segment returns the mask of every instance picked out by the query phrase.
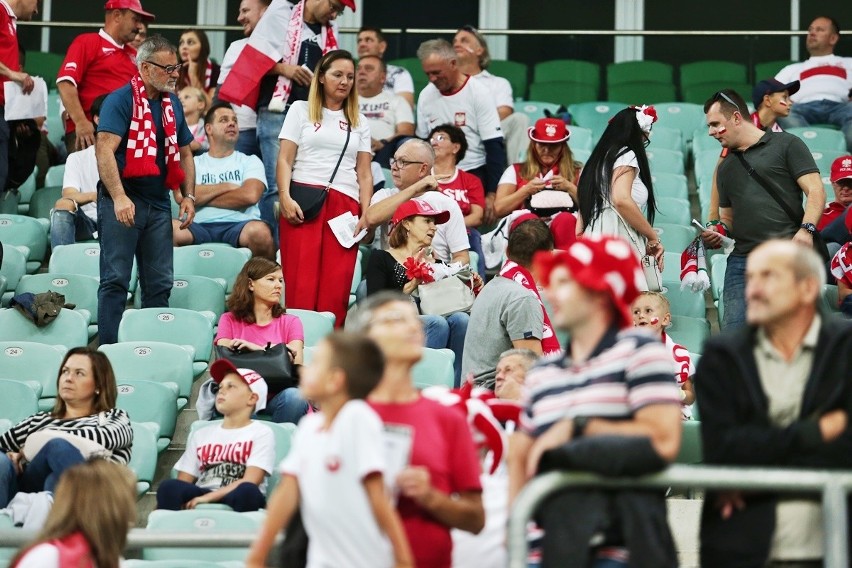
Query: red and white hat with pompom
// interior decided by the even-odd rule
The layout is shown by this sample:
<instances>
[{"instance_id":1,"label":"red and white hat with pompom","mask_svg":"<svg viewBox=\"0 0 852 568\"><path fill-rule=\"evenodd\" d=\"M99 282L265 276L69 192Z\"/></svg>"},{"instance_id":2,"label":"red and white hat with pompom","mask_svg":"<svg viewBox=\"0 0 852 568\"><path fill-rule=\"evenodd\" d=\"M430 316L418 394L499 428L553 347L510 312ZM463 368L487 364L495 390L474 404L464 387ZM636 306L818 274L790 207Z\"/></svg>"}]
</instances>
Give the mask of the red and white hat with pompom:
<instances>
[{"instance_id":1,"label":"red and white hat with pompom","mask_svg":"<svg viewBox=\"0 0 852 568\"><path fill-rule=\"evenodd\" d=\"M656 111L653 106L643 105L640 107L632 107L636 112L636 118L641 130L646 134L650 134L653 125L658 119Z\"/></svg>"}]
</instances>

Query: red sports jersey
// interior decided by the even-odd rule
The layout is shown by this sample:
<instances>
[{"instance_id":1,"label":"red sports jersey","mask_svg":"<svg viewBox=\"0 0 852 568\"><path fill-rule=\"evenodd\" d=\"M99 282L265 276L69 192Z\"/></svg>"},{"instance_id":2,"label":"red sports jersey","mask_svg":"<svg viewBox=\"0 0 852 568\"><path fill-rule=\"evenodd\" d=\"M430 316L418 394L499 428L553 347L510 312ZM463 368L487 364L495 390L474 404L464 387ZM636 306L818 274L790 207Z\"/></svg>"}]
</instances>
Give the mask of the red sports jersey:
<instances>
[{"instance_id":1,"label":"red sports jersey","mask_svg":"<svg viewBox=\"0 0 852 568\"><path fill-rule=\"evenodd\" d=\"M16 17L10 6L5 1L0 0L0 61L13 71L20 71L20 66L16 26ZM0 76L0 106L5 106L4 82L10 79Z\"/></svg>"},{"instance_id":2,"label":"red sports jersey","mask_svg":"<svg viewBox=\"0 0 852 568\"><path fill-rule=\"evenodd\" d=\"M459 169L457 169L455 174L449 179L439 181L439 188L442 193L455 200L458 204L462 211L463 215L469 215L471 211L471 205L478 205L484 209L485 203L484 189L482 183L478 177Z\"/></svg>"}]
</instances>

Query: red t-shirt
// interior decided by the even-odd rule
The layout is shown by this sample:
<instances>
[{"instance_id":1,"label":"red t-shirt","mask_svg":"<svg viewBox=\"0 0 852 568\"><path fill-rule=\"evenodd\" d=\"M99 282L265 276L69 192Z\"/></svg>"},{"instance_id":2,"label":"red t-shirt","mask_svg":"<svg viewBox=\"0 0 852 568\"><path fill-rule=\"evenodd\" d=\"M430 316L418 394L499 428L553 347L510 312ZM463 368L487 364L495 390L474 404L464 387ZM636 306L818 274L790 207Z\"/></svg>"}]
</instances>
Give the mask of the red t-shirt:
<instances>
[{"instance_id":1,"label":"red t-shirt","mask_svg":"<svg viewBox=\"0 0 852 568\"><path fill-rule=\"evenodd\" d=\"M470 215L472 204L478 205L484 209L485 207L485 200L484 189L481 180L476 176L460 169L456 169L456 173L452 178L439 182L439 189L442 193L455 200L458 204L464 216Z\"/></svg>"},{"instance_id":2,"label":"red t-shirt","mask_svg":"<svg viewBox=\"0 0 852 568\"><path fill-rule=\"evenodd\" d=\"M821 231L829 224L842 214L846 207L834 201L827 204L817 225L817 229Z\"/></svg>"},{"instance_id":3,"label":"red t-shirt","mask_svg":"<svg viewBox=\"0 0 852 568\"><path fill-rule=\"evenodd\" d=\"M129 44L120 45L102 29L96 33L85 33L76 37L69 47L57 78L57 84L61 81L69 81L77 87L80 102L87 117L91 121L90 109L94 100L99 96L113 91L127 84L137 72L135 60L137 51ZM68 119L65 126L66 134L75 131L74 122Z\"/></svg>"},{"instance_id":4,"label":"red t-shirt","mask_svg":"<svg viewBox=\"0 0 852 568\"><path fill-rule=\"evenodd\" d=\"M370 401L371 406L386 425L400 425L413 427L413 439L410 466L426 466L430 474L432 486L446 494L481 491L480 473L481 469L470 431L463 414L454 408L446 407L437 402L421 397L413 403L401 404L384 404ZM397 507L418 568L450 568L452 559L452 544L450 528L436 520L412 500L400 496Z\"/></svg>"},{"instance_id":5,"label":"red t-shirt","mask_svg":"<svg viewBox=\"0 0 852 568\"><path fill-rule=\"evenodd\" d=\"M10 6L5 1L0 0L0 61L13 71L20 71L20 65L16 26L16 17ZM10 79L0 76L0 106L5 106L5 101L4 82Z\"/></svg>"}]
</instances>

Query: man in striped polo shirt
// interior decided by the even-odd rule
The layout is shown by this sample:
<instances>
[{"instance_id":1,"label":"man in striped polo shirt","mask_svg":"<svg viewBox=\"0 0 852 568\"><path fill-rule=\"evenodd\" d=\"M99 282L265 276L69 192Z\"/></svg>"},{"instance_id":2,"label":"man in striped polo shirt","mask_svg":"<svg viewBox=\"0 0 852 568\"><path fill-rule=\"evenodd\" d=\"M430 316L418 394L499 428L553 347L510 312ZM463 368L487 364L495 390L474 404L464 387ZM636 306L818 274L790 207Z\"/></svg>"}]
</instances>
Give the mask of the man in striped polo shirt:
<instances>
[{"instance_id":1,"label":"man in striped polo shirt","mask_svg":"<svg viewBox=\"0 0 852 568\"><path fill-rule=\"evenodd\" d=\"M659 339L631 327L630 304L636 297L643 274L627 242L613 237L581 238L564 252L537 254L536 263L546 284L553 326L568 331L571 338L562 355L547 358L529 372L524 388L520 426L511 438L509 460L511 502L526 482L544 466L618 474L639 473L662 469L675 458L680 448L681 428L679 397L673 375L672 360ZM552 496L536 518L546 533L543 542L543 566L561 566L569 558L605 559L638 566L677 566L677 558L666 522L664 496L656 493L642 496L639 504L601 493L585 491ZM625 504L637 514L630 521L613 519L609 512ZM584 566L589 564L573 560L571 565Z\"/></svg>"}]
</instances>

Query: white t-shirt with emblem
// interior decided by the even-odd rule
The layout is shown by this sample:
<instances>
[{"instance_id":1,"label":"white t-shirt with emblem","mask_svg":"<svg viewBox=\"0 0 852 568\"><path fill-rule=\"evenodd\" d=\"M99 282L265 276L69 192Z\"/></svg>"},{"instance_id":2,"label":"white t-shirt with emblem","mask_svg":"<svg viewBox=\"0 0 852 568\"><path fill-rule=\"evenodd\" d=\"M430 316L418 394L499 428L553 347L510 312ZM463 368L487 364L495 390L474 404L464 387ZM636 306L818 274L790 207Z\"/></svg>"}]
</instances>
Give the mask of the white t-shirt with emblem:
<instances>
[{"instance_id":1,"label":"white t-shirt with emblem","mask_svg":"<svg viewBox=\"0 0 852 568\"><path fill-rule=\"evenodd\" d=\"M412 76L408 70L400 66L387 64L386 69L386 78L384 90L398 95L402 93L409 93L414 94L414 88Z\"/></svg>"},{"instance_id":2,"label":"white t-shirt with emblem","mask_svg":"<svg viewBox=\"0 0 852 568\"><path fill-rule=\"evenodd\" d=\"M482 70L479 74L472 76L472 79L481 82L489 91L492 95L497 107L506 106L514 109L514 101L512 87L508 80L502 77L496 76L486 70Z\"/></svg>"},{"instance_id":3,"label":"white t-shirt with emblem","mask_svg":"<svg viewBox=\"0 0 852 568\"><path fill-rule=\"evenodd\" d=\"M371 138L378 140L390 139L395 135L397 124L406 123L414 124L413 112L407 101L398 95L393 94L386 91L384 91L373 97L367 97L359 96L360 113L366 117L370 130Z\"/></svg>"}]
</instances>

